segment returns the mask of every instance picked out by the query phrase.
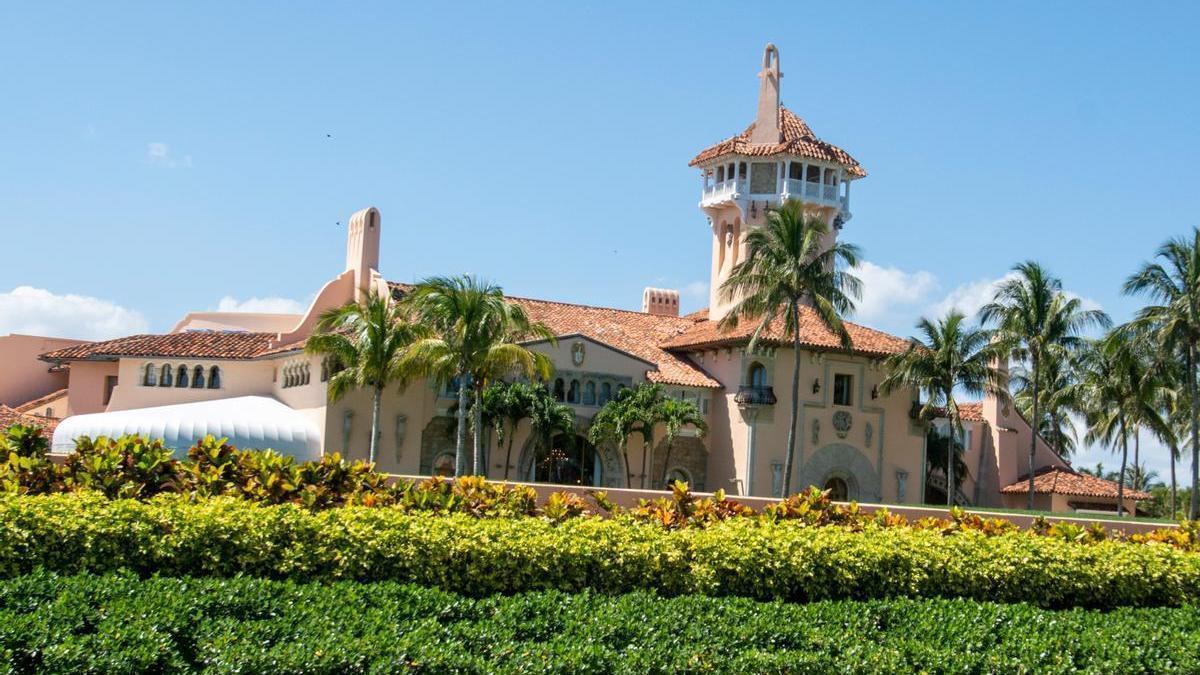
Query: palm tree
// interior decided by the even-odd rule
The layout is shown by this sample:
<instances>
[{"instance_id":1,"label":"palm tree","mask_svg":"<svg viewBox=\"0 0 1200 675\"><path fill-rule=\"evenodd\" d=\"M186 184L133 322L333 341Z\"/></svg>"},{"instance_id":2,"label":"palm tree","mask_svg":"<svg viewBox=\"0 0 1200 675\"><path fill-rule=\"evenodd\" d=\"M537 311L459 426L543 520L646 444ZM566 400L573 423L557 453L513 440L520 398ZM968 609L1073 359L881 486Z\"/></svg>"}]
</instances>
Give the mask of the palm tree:
<instances>
[{"instance_id":1,"label":"palm tree","mask_svg":"<svg viewBox=\"0 0 1200 675\"><path fill-rule=\"evenodd\" d=\"M662 400L659 406L658 419L664 425L665 431L666 455L661 483L663 487L667 488L667 479L674 442L683 427L690 425L697 429L698 433L702 436L707 433L707 424L697 405L691 401L667 398Z\"/></svg>"},{"instance_id":2,"label":"palm tree","mask_svg":"<svg viewBox=\"0 0 1200 675\"><path fill-rule=\"evenodd\" d=\"M494 381L483 393L484 414L492 420L497 432L498 447L502 446L506 447L504 470L504 480L508 480L510 471L512 447L520 422L531 417L534 402L540 391L546 391L543 387L519 381L510 384L503 381Z\"/></svg>"},{"instance_id":3,"label":"palm tree","mask_svg":"<svg viewBox=\"0 0 1200 675\"><path fill-rule=\"evenodd\" d=\"M751 230L745 237L747 254L734 268L719 290L723 298L737 303L718 325L722 328L733 328L742 320L758 322L748 348L753 351L762 335L768 332L777 319L782 319L783 337L792 339L793 369L783 491L790 494L799 406L800 360L801 338L800 330L801 306L810 306L818 318L840 341L844 348L853 346L841 316L853 311L855 302L861 295L861 281L844 269L857 265L860 253L856 246L841 242L828 245L829 227L823 220L807 214L801 201L790 200L777 208L768 210L765 225Z\"/></svg>"},{"instance_id":4,"label":"palm tree","mask_svg":"<svg viewBox=\"0 0 1200 675\"><path fill-rule=\"evenodd\" d=\"M533 396L530 401L529 416L532 433L537 442L537 447L548 456L552 449L553 438L557 434L567 434L574 431L576 422L574 410L571 406L556 401L552 394L543 386L533 386ZM535 463L538 455L535 452Z\"/></svg>"},{"instance_id":5,"label":"palm tree","mask_svg":"<svg viewBox=\"0 0 1200 675\"><path fill-rule=\"evenodd\" d=\"M1091 327L1107 327L1112 322L1103 311L1084 309L1080 298L1067 296L1062 290L1061 281L1047 272L1036 262L1026 261L1015 266L1016 277L1003 282L997 290L993 301L981 308L980 317L985 324L994 324L996 337L1011 359L1028 362L1031 378L1032 415L1030 420L1029 481L1028 509L1034 509L1034 477L1041 404L1040 389L1043 364L1057 350L1074 351L1083 344L1082 332Z\"/></svg>"},{"instance_id":6,"label":"palm tree","mask_svg":"<svg viewBox=\"0 0 1200 675\"><path fill-rule=\"evenodd\" d=\"M597 446L610 442L620 448L626 475L626 487L632 487L632 474L628 454L628 439L639 425L639 418L631 408L630 401L633 389L621 388L614 397L604 404L592 419L588 434L589 441Z\"/></svg>"},{"instance_id":7,"label":"palm tree","mask_svg":"<svg viewBox=\"0 0 1200 675\"><path fill-rule=\"evenodd\" d=\"M1040 418L1035 417L1033 409L1033 386L1029 370L1022 366L1014 368L1010 380L1015 405L1020 414L1032 421L1037 420L1038 433L1050 444L1056 455L1067 461L1076 449L1077 431L1069 412L1080 411L1078 399L1078 375L1074 355L1061 348L1048 349L1041 371L1041 381L1038 385Z\"/></svg>"},{"instance_id":8,"label":"palm tree","mask_svg":"<svg viewBox=\"0 0 1200 675\"><path fill-rule=\"evenodd\" d=\"M640 480L640 488L645 489L648 470L648 458L651 453L655 427L662 421L662 404L666 399L662 385L656 383L644 382L631 389L626 389L618 393L623 397L622 405L627 421L633 425L633 430L639 432L643 440L642 466Z\"/></svg>"},{"instance_id":9,"label":"palm tree","mask_svg":"<svg viewBox=\"0 0 1200 675\"><path fill-rule=\"evenodd\" d=\"M408 322L405 314L391 298L371 291L362 303L351 303L326 311L320 316L313 333L306 341L306 353L323 355L341 369L329 376L327 390L329 401L336 402L353 389L370 388L373 394L369 452L369 462L375 464L377 457L382 392L392 382L405 383L412 373L405 362L407 352L416 341L426 335L423 328Z\"/></svg>"},{"instance_id":10,"label":"palm tree","mask_svg":"<svg viewBox=\"0 0 1200 675\"><path fill-rule=\"evenodd\" d=\"M928 420L944 415L949 421L949 447L955 454L960 446L955 439L962 430L962 421L956 390L976 398L986 394L1007 397L1002 371L996 365L998 350L991 342L988 331L967 326L965 317L959 310L952 310L935 322L923 317L916 325L923 338L911 337L908 349L889 358L887 364L889 373L879 386L886 395L901 389L917 389L927 399L921 409L922 418ZM955 490L954 461L947 460L947 504L954 505Z\"/></svg>"},{"instance_id":11,"label":"palm tree","mask_svg":"<svg viewBox=\"0 0 1200 675\"><path fill-rule=\"evenodd\" d=\"M1162 483L1157 472L1146 468L1144 464L1135 463L1126 470L1126 482L1132 490L1146 492L1163 487Z\"/></svg>"},{"instance_id":12,"label":"palm tree","mask_svg":"<svg viewBox=\"0 0 1200 675\"><path fill-rule=\"evenodd\" d=\"M1141 344L1132 339L1130 331L1117 329L1086 351L1083 358L1085 368L1081 384L1082 397L1087 411L1088 430L1085 439L1089 443L1098 442L1121 451L1121 464L1117 476L1118 485L1117 512L1121 516L1124 511L1124 489L1127 477L1129 437L1138 425L1165 432L1167 426L1158 413L1158 401L1162 384L1157 379Z\"/></svg>"},{"instance_id":13,"label":"palm tree","mask_svg":"<svg viewBox=\"0 0 1200 675\"><path fill-rule=\"evenodd\" d=\"M1133 322L1153 336L1161 353L1181 352L1184 357L1185 372L1184 377L1192 452L1192 490L1189 511L1189 519L1200 518L1200 490L1194 489L1200 482L1200 403L1197 397L1196 373L1200 330L1200 228L1194 228L1190 236L1170 239L1159 247L1155 256L1160 262L1148 262L1126 280L1123 289L1126 294L1148 296L1155 303L1139 310Z\"/></svg>"},{"instance_id":14,"label":"palm tree","mask_svg":"<svg viewBox=\"0 0 1200 675\"><path fill-rule=\"evenodd\" d=\"M456 447L456 474L466 473L465 439L467 426L468 390L472 392L476 428L482 428L480 399L484 389L492 379L516 374L531 378L548 378L553 367L545 355L531 351L517 342L534 339L546 339L553 342L554 337L546 327L531 320L522 306L506 300L500 287L469 275L456 277L435 277L424 280L409 293L404 302L420 323L429 327L433 335L416 342L410 351L412 364L422 372L442 382L458 383L458 397ZM484 474L481 433L474 435L473 473Z\"/></svg>"}]
</instances>

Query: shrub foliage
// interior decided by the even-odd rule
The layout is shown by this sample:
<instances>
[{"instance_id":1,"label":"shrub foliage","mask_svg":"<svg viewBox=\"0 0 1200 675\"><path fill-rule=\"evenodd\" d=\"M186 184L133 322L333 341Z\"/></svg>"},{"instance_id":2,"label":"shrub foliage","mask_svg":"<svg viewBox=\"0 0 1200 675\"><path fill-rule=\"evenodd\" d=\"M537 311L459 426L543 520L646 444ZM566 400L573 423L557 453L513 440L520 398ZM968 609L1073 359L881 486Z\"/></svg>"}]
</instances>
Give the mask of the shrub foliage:
<instances>
[{"instance_id":1,"label":"shrub foliage","mask_svg":"<svg viewBox=\"0 0 1200 675\"><path fill-rule=\"evenodd\" d=\"M111 571L126 568L141 574L224 576L246 574L273 578L383 580L416 583L474 595L553 589L572 592L588 589L609 593L655 588L668 595L698 594L806 601L833 598L928 597L943 596L1060 606L1172 605L1200 600L1200 555L1158 543L1138 545L1106 540L1086 544L1027 533L897 527L866 520L851 527L814 527L799 519L732 518L705 526L670 530L623 515L611 519L568 517L477 518L470 515L352 505L315 511L292 504L266 506L226 496L195 501L165 494L148 500L109 500L93 492L57 495L0 497L0 574L13 577L41 567L66 573ZM454 491L449 498L468 510L472 495ZM513 510L527 509L529 502L518 500ZM553 507L565 513L574 507L563 504Z\"/></svg>"},{"instance_id":2,"label":"shrub foliage","mask_svg":"<svg viewBox=\"0 0 1200 675\"><path fill-rule=\"evenodd\" d=\"M853 672L858 673L929 672L945 673L1030 672L1190 673L1200 671L1200 608L1047 611L1022 604L1002 605L956 600L827 601L801 605L734 598L662 597L644 591L620 596L550 591L475 599L435 589L389 583L302 584L254 579L137 578L131 575L61 577L40 573L0 583L0 669L22 672L390 673L403 671L481 673Z\"/></svg>"}]
</instances>

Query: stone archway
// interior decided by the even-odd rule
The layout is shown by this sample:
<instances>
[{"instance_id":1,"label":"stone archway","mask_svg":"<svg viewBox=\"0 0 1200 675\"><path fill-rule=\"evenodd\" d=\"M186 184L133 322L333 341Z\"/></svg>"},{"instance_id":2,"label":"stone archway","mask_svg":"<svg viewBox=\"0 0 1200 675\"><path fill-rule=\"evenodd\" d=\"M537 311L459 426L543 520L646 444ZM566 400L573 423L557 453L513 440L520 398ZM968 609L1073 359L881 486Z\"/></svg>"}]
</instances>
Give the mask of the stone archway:
<instances>
[{"instance_id":1,"label":"stone archway","mask_svg":"<svg viewBox=\"0 0 1200 675\"><path fill-rule=\"evenodd\" d=\"M540 447L539 440L533 436L527 439L521 450L514 479L519 481L552 482L555 475L569 483L579 479L581 484L599 487L625 487L625 473L620 453L608 444L593 446L585 435L576 433L571 437L559 434L552 443L552 451L558 452L552 457Z\"/></svg>"},{"instance_id":2,"label":"stone archway","mask_svg":"<svg viewBox=\"0 0 1200 675\"><path fill-rule=\"evenodd\" d=\"M881 497L880 484L877 471L869 459L858 449L845 443L833 443L822 448L804 463L800 471L799 486L803 489L811 485L822 488L835 479L844 480L848 499L879 501Z\"/></svg>"},{"instance_id":3,"label":"stone archway","mask_svg":"<svg viewBox=\"0 0 1200 675\"><path fill-rule=\"evenodd\" d=\"M689 488L694 491L702 491L706 489L708 451L701 438L679 436L675 440L670 453L670 466L667 466L667 447L665 438L661 439L654 449L651 471L648 482L654 489L666 489L662 482L663 475L668 470L677 470L690 480Z\"/></svg>"}]
</instances>

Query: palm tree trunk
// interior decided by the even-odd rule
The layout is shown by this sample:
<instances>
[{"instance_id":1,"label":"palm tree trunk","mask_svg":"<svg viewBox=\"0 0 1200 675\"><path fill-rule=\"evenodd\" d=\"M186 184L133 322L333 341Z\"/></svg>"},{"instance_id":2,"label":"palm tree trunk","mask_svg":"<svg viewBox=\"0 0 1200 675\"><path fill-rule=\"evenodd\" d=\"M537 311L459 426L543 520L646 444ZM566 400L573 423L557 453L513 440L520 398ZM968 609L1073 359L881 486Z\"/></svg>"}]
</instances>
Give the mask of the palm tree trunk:
<instances>
[{"instance_id":1,"label":"palm tree trunk","mask_svg":"<svg viewBox=\"0 0 1200 675\"><path fill-rule=\"evenodd\" d=\"M380 386L375 386L373 394L373 405L371 429L370 430L371 435L369 445L369 463L374 465L377 457L377 445L378 443L382 392L383 388Z\"/></svg>"},{"instance_id":2,"label":"palm tree trunk","mask_svg":"<svg viewBox=\"0 0 1200 675\"><path fill-rule=\"evenodd\" d=\"M465 442L467 427L467 379L465 375L459 377L456 441L455 456L455 475L464 475L466 471L466 459Z\"/></svg>"},{"instance_id":3,"label":"palm tree trunk","mask_svg":"<svg viewBox=\"0 0 1200 675\"><path fill-rule=\"evenodd\" d=\"M794 318L793 335L793 368L791 394L791 405L787 438L784 472L783 491L783 497L787 497L792 493L791 486L796 438L796 427L798 420L800 372L800 335L798 301L792 300L792 314ZM754 467L747 467L747 475L754 471Z\"/></svg>"},{"instance_id":4,"label":"palm tree trunk","mask_svg":"<svg viewBox=\"0 0 1200 675\"><path fill-rule=\"evenodd\" d=\"M626 470L627 477L626 488L632 488L632 474L628 454L628 436L622 437L621 446L622 455Z\"/></svg>"},{"instance_id":5,"label":"palm tree trunk","mask_svg":"<svg viewBox=\"0 0 1200 675\"><path fill-rule=\"evenodd\" d=\"M511 423L510 432L507 441L504 474L504 479L506 482L509 478L509 469L511 461L511 452L513 444L513 438L520 420Z\"/></svg>"},{"instance_id":6,"label":"palm tree trunk","mask_svg":"<svg viewBox=\"0 0 1200 675\"><path fill-rule=\"evenodd\" d=\"M947 468L946 473L947 487L946 491L947 497L947 505L953 508L955 491L954 484L954 455L955 449L954 445L955 439L955 428L953 418L951 418L949 432L949 440L947 448Z\"/></svg>"},{"instance_id":7,"label":"palm tree trunk","mask_svg":"<svg viewBox=\"0 0 1200 675\"><path fill-rule=\"evenodd\" d=\"M1186 364L1187 370L1187 382L1190 405L1190 422L1192 438L1192 486L1189 513L1189 520L1196 520L1200 511L1200 470L1200 421L1200 401L1197 401L1195 364L1196 348L1195 342L1189 342L1187 352Z\"/></svg>"},{"instance_id":8,"label":"palm tree trunk","mask_svg":"<svg viewBox=\"0 0 1200 675\"><path fill-rule=\"evenodd\" d=\"M1134 430L1134 463L1133 463L1135 471L1140 476L1141 471L1140 468L1140 426L1135 425ZM1136 490L1138 488L1134 486Z\"/></svg>"},{"instance_id":9,"label":"palm tree trunk","mask_svg":"<svg viewBox=\"0 0 1200 675\"><path fill-rule=\"evenodd\" d=\"M673 437L668 434L664 467L661 482L661 487L664 489L669 489L667 482L667 478L669 470L673 444Z\"/></svg>"},{"instance_id":10,"label":"palm tree trunk","mask_svg":"<svg viewBox=\"0 0 1200 675\"><path fill-rule=\"evenodd\" d=\"M642 470L640 478L640 485L643 490L646 487L645 482L648 472L648 457L652 448L652 430L649 437L643 432L643 447Z\"/></svg>"},{"instance_id":11,"label":"palm tree trunk","mask_svg":"<svg viewBox=\"0 0 1200 675\"><path fill-rule=\"evenodd\" d=\"M1035 354L1032 358L1032 418L1029 422L1031 429L1031 440L1029 454L1028 506L1028 510L1034 510L1035 486L1035 475L1036 447L1038 435L1038 423L1040 413L1039 398L1039 360Z\"/></svg>"},{"instance_id":12,"label":"palm tree trunk","mask_svg":"<svg viewBox=\"0 0 1200 675\"><path fill-rule=\"evenodd\" d=\"M1125 426L1122 422L1121 429L1121 435L1122 451L1120 472L1118 478L1118 491L1117 516L1123 515L1124 505L1123 501L1128 452L1128 438Z\"/></svg>"},{"instance_id":13,"label":"palm tree trunk","mask_svg":"<svg viewBox=\"0 0 1200 675\"><path fill-rule=\"evenodd\" d=\"M1170 518L1175 520L1176 516L1177 483L1176 474L1176 457L1178 449L1173 445L1169 449L1171 455L1170 460L1170 478L1171 482L1170 497Z\"/></svg>"},{"instance_id":14,"label":"palm tree trunk","mask_svg":"<svg viewBox=\"0 0 1200 675\"><path fill-rule=\"evenodd\" d=\"M482 421L483 409L481 398L482 394L482 387L474 387L474 423L473 446L473 475L486 475L486 470L485 461L483 455L483 445L482 441L483 431L483 423Z\"/></svg>"}]
</instances>

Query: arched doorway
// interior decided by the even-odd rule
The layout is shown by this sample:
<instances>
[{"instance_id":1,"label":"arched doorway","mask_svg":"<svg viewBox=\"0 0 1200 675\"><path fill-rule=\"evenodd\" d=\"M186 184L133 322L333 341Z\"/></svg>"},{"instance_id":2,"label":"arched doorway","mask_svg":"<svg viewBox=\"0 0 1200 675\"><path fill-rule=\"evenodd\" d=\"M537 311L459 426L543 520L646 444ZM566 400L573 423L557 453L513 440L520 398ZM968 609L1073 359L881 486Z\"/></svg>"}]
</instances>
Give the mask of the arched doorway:
<instances>
[{"instance_id":1,"label":"arched doorway","mask_svg":"<svg viewBox=\"0 0 1200 675\"><path fill-rule=\"evenodd\" d=\"M609 443L596 447L588 441L586 434L557 434L552 440L548 451L543 449L541 441L535 436L528 438L522 447L514 479L532 482L549 482L600 487L625 487L625 474L620 452Z\"/></svg>"},{"instance_id":2,"label":"arched doorway","mask_svg":"<svg viewBox=\"0 0 1200 675\"><path fill-rule=\"evenodd\" d=\"M832 476L826 482L823 489L829 492L829 500L842 502L847 501L849 497L849 486L845 479L837 476Z\"/></svg>"},{"instance_id":3,"label":"arched doorway","mask_svg":"<svg viewBox=\"0 0 1200 675\"><path fill-rule=\"evenodd\" d=\"M569 485L579 485L598 486L603 484L604 473L601 458L595 447L584 436L576 434L559 434L553 438L549 448L538 448L534 449L526 474L526 479L532 482L544 482Z\"/></svg>"}]
</instances>

